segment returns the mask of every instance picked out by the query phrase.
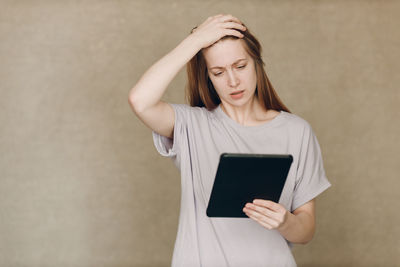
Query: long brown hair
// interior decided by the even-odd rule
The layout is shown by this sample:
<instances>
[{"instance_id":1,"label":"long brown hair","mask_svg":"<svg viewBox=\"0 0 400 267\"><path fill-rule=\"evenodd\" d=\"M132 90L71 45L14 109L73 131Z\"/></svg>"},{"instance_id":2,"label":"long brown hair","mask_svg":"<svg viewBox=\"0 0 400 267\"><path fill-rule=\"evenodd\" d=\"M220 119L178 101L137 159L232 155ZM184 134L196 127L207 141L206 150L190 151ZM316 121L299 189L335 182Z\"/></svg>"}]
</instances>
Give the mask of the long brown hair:
<instances>
[{"instance_id":1,"label":"long brown hair","mask_svg":"<svg viewBox=\"0 0 400 267\"><path fill-rule=\"evenodd\" d=\"M209 110L216 108L221 102L219 97L208 75L206 62L201 49L187 64L187 70L188 82L186 86L186 99L190 105L190 106L205 107ZM243 40L245 50L251 57L254 60L257 78L257 85L255 94L264 109L272 109L278 111L284 110L282 111L290 112L288 108L284 105L275 91L264 69L265 64L261 57L262 48L259 42L254 35L250 33L249 29L246 27L246 31L239 31L244 35ZM235 36L225 36L219 40L223 40L229 38L236 39L240 39Z\"/></svg>"}]
</instances>

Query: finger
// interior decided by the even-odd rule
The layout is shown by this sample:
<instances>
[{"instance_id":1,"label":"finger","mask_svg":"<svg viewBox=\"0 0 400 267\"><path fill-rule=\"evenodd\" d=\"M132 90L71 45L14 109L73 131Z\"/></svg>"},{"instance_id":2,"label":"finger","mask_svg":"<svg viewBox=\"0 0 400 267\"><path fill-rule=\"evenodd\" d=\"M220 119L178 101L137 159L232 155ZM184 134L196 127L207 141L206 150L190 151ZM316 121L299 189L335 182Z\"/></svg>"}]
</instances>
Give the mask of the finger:
<instances>
[{"instance_id":1,"label":"finger","mask_svg":"<svg viewBox=\"0 0 400 267\"><path fill-rule=\"evenodd\" d=\"M235 22L239 24L243 24L239 19L230 14L226 15L225 15L221 17L220 18L222 22L226 22L231 21Z\"/></svg>"},{"instance_id":2,"label":"finger","mask_svg":"<svg viewBox=\"0 0 400 267\"><path fill-rule=\"evenodd\" d=\"M266 228L270 230L277 228L278 227L276 227L272 224L267 222L266 220L262 220L253 216L254 215L249 214L248 216L252 219Z\"/></svg>"},{"instance_id":3,"label":"finger","mask_svg":"<svg viewBox=\"0 0 400 267\"><path fill-rule=\"evenodd\" d=\"M224 14L217 14L217 15L210 17L214 19L219 18L224 16Z\"/></svg>"},{"instance_id":4,"label":"finger","mask_svg":"<svg viewBox=\"0 0 400 267\"><path fill-rule=\"evenodd\" d=\"M258 212L259 213L270 218L275 219L273 220L279 221L281 217L280 214L268 208L266 208L262 206L257 205L249 203L247 203L246 206L246 208L248 208Z\"/></svg>"},{"instance_id":5,"label":"finger","mask_svg":"<svg viewBox=\"0 0 400 267\"><path fill-rule=\"evenodd\" d=\"M258 218L263 221L268 221L269 224L277 227L278 226L283 222L282 216L280 214L268 209L260 207L253 207L248 209L253 212L251 213ZM248 205L247 203L246 208L252 204Z\"/></svg>"},{"instance_id":6,"label":"finger","mask_svg":"<svg viewBox=\"0 0 400 267\"><path fill-rule=\"evenodd\" d=\"M227 29L224 31L225 35L228 35L235 36L239 38L243 38L244 36L243 34L236 30L231 29Z\"/></svg>"},{"instance_id":7,"label":"finger","mask_svg":"<svg viewBox=\"0 0 400 267\"><path fill-rule=\"evenodd\" d=\"M259 213L255 211L248 209L245 208L244 210L246 215L250 218L265 226L269 229L273 229L278 227L279 225L279 223L278 222Z\"/></svg>"},{"instance_id":8,"label":"finger","mask_svg":"<svg viewBox=\"0 0 400 267\"><path fill-rule=\"evenodd\" d=\"M231 29L237 29L243 31L247 30L246 29L246 27L241 24L234 22L225 22L223 25L223 27Z\"/></svg>"},{"instance_id":9,"label":"finger","mask_svg":"<svg viewBox=\"0 0 400 267\"><path fill-rule=\"evenodd\" d=\"M253 204L262 206L270 209L277 212L282 210L282 209L281 205L275 202L268 200L259 199L255 199L254 201L253 199Z\"/></svg>"},{"instance_id":10,"label":"finger","mask_svg":"<svg viewBox=\"0 0 400 267\"><path fill-rule=\"evenodd\" d=\"M205 23L215 19L217 19L223 16L223 14L219 14L214 16L210 16L203 22Z\"/></svg>"}]
</instances>

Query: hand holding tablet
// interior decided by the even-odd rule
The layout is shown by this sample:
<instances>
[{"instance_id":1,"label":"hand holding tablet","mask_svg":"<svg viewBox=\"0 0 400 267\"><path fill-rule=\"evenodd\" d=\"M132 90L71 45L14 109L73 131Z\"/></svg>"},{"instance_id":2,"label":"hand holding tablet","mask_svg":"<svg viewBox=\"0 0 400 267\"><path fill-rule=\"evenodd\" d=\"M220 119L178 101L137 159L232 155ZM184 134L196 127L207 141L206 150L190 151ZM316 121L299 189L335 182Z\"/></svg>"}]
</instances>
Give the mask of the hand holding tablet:
<instances>
[{"instance_id":1,"label":"hand holding tablet","mask_svg":"<svg viewBox=\"0 0 400 267\"><path fill-rule=\"evenodd\" d=\"M278 229L284 228L290 214L285 207L278 203L273 202L268 200L256 199L251 203L247 203L243 211L248 217L254 220L263 226L268 229Z\"/></svg>"}]
</instances>

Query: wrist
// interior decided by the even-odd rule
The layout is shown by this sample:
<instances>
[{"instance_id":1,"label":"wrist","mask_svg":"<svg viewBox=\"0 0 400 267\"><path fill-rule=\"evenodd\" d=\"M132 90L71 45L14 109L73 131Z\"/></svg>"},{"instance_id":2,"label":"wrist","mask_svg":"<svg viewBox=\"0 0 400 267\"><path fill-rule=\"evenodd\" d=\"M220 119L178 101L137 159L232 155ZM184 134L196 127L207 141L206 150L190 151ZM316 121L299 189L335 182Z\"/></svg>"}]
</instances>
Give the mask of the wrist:
<instances>
[{"instance_id":1,"label":"wrist","mask_svg":"<svg viewBox=\"0 0 400 267\"><path fill-rule=\"evenodd\" d=\"M288 232L295 221L297 219L295 215L288 211L287 211L286 215L286 219L282 225L277 228L277 229L281 234L285 236L286 233Z\"/></svg>"},{"instance_id":2,"label":"wrist","mask_svg":"<svg viewBox=\"0 0 400 267\"><path fill-rule=\"evenodd\" d=\"M202 41L198 36L197 34L193 33L192 33L186 37L183 41L183 42L187 44L191 47L193 47L196 51L196 53L200 51L203 47Z\"/></svg>"}]
</instances>

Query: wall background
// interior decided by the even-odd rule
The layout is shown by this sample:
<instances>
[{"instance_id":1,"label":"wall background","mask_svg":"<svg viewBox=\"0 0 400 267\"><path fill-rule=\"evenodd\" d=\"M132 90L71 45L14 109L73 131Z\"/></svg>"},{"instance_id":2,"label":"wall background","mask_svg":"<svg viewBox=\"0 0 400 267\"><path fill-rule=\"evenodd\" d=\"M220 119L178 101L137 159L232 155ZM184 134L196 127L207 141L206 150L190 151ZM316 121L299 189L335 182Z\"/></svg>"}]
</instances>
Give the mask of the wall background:
<instances>
[{"instance_id":1,"label":"wall background","mask_svg":"<svg viewBox=\"0 0 400 267\"><path fill-rule=\"evenodd\" d=\"M397 169L399 161L400 69L399 57L400 53L400 1L155 1L144 0L130 1L2 1L0 11L0 181L0 266L169 266L177 229L180 195L179 173L171 161L158 155L153 145L150 131L135 117L128 104L128 92L148 67L178 44L193 27L212 15L229 12L243 20L262 43L269 76L279 95L292 111L310 122L320 142L327 175L333 186L317 199L317 233L312 242L304 246L295 246L294 253L299 266L394 266L400 263L399 191L400 181ZM185 73L183 69L167 90L164 100L177 103L184 102Z\"/></svg>"}]
</instances>

